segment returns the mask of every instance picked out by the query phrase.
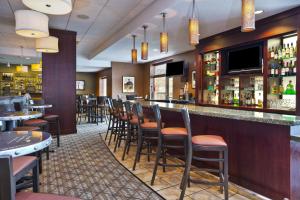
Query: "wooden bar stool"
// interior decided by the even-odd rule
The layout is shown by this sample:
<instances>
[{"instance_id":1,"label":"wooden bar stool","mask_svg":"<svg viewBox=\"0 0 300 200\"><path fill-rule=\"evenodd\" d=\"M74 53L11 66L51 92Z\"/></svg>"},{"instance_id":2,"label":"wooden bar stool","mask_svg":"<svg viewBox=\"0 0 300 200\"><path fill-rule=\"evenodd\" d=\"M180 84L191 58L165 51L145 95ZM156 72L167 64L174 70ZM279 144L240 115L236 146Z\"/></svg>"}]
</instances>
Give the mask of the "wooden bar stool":
<instances>
[{"instance_id":1,"label":"wooden bar stool","mask_svg":"<svg viewBox=\"0 0 300 200\"><path fill-rule=\"evenodd\" d=\"M124 141L126 141L126 135L127 137L126 131L127 133L128 120L128 116L126 114L124 110L124 105L122 101L117 101L118 117L118 128L117 137L114 149L114 152L116 152L117 147L120 147L122 139Z\"/></svg>"},{"instance_id":2,"label":"wooden bar stool","mask_svg":"<svg viewBox=\"0 0 300 200\"><path fill-rule=\"evenodd\" d=\"M143 109L140 103L136 103L133 107L134 108L138 118L138 143L134 162L133 169L134 171L136 167L136 164L140 159L141 154L149 156L148 157L148 161L150 161L150 155L154 154L151 150L151 146L154 141L157 141L158 137L158 132L159 130L156 122L149 122L145 121L144 115L143 113ZM146 144L147 150L147 152L142 152L143 146L145 144Z\"/></svg>"},{"instance_id":3,"label":"wooden bar stool","mask_svg":"<svg viewBox=\"0 0 300 200\"><path fill-rule=\"evenodd\" d=\"M108 109L108 115L109 113L108 122L108 127L105 137L105 142L108 136L110 130L111 132L112 128L112 124L114 113L112 102L112 99L111 98L107 98L106 103L107 101Z\"/></svg>"},{"instance_id":4,"label":"wooden bar stool","mask_svg":"<svg viewBox=\"0 0 300 200\"><path fill-rule=\"evenodd\" d=\"M116 140L119 130L119 111L117 106L118 104L118 100L112 99L111 103L113 104L111 104L113 111L112 122L111 129L111 133L109 139L108 145L110 145L113 134L114 136L114 141Z\"/></svg>"},{"instance_id":5,"label":"wooden bar stool","mask_svg":"<svg viewBox=\"0 0 300 200\"><path fill-rule=\"evenodd\" d=\"M228 200L228 148L226 143L222 137L215 135L202 135L192 136L191 131L190 119L188 111L186 108L182 109L182 113L184 121L188 134L188 151L186 165L180 188L183 189L180 196L180 200L184 198L186 187L189 181L193 183L197 183L211 185L216 185L220 186L220 190L224 195L225 200ZM219 169L208 169L210 168L203 169L199 169L199 170L217 173L219 174L219 182L211 182L200 180L196 180L190 179L190 171L191 167L192 159L199 161L210 162L217 162L219 165ZM219 157L217 158L200 157L192 154L194 152L198 152L204 151L207 152L219 152Z\"/></svg>"},{"instance_id":6,"label":"wooden bar stool","mask_svg":"<svg viewBox=\"0 0 300 200\"><path fill-rule=\"evenodd\" d=\"M56 133L57 147L60 147L60 139L61 131L60 122L59 115L51 114L45 114L43 117L43 119L47 121L49 126L53 125L54 126L56 127Z\"/></svg>"},{"instance_id":7,"label":"wooden bar stool","mask_svg":"<svg viewBox=\"0 0 300 200\"><path fill-rule=\"evenodd\" d=\"M160 109L158 105L154 105L152 108L154 112L159 134L158 141L156 156L156 160L153 172L151 183L153 186L155 179L158 165L163 167L163 172L165 172L165 167L184 167L187 165L183 164L167 164L166 159L167 154L166 153L167 149L183 149L184 151L184 159L186 159L187 155L187 132L186 128L180 127L174 127L162 128L162 123ZM178 144L173 145L166 143L169 141L178 141L180 144L182 141L182 145ZM160 162L161 157L161 155L163 159L163 163ZM167 155L170 156L172 155Z\"/></svg>"},{"instance_id":8,"label":"wooden bar stool","mask_svg":"<svg viewBox=\"0 0 300 200\"><path fill-rule=\"evenodd\" d=\"M38 131L41 129L39 127L31 126L19 126L21 127L17 127L12 130L16 131Z\"/></svg>"}]
</instances>

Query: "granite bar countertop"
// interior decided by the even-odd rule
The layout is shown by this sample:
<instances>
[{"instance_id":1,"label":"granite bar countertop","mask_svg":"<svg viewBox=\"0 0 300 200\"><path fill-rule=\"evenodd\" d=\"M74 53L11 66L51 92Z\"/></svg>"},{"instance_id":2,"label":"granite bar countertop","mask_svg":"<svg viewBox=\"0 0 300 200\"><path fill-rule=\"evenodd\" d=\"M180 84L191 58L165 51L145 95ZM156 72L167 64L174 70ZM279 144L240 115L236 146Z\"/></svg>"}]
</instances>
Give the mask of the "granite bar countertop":
<instances>
[{"instance_id":1,"label":"granite bar countertop","mask_svg":"<svg viewBox=\"0 0 300 200\"><path fill-rule=\"evenodd\" d=\"M149 107L153 105L158 104L162 110L168 110L172 111L181 112L181 109L185 107L188 108L190 114L194 114L212 117L216 117L223 118L240 120L258 122L272 124L284 125L291 126L295 126L300 125L300 116L280 114L260 112L254 111L250 111L231 109L223 108L209 107L192 105L188 104L189 105L184 105L169 103L165 103L149 101L138 101L145 107Z\"/></svg>"}]
</instances>

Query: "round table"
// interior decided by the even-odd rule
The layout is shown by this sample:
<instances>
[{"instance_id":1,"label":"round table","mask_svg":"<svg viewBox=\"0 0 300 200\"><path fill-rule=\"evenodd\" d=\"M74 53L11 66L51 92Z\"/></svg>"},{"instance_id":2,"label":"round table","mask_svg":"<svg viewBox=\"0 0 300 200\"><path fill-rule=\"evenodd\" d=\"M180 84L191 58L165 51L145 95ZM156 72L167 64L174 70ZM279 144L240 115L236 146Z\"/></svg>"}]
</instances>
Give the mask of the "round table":
<instances>
[{"instance_id":1,"label":"round table","mask_svg":"<svg viewBox=\"0 0 300 200\"><path fill-rule=\"evenodd\" d=\"M28 108L31 109L39 109L52 108L52 105L50 104L31 104L33 105L28 105Z\"/></svg>"},{"instance_id":2,"label":"round table","mask_svg":"<svg viewBox=\"0 0 300 200\"><path fill-rule=\"evenodd\" d=\"M16 157L25 155L33 153L41 150L47 147L51 144L52 139L51 135L47 132L35 131L11 131L7 132L1 132L0 135L0 155L11 155L12 157Z\"/></svg>"},{"instance_id":3,"label":"round table","mask_svg":"<svg viewBox=\"0 0 300 200\"><path fill-rule=\"evenodd\" d=\"M30 111L26 112L20 111L16 111L18 112L10 112L0 113L0 121L4 121L7 122L7 130L11 130L16 127L16 121L23 120L33 119L37 118L42 117L43 113L35 111Z\"/></svg>"}]
</instances>

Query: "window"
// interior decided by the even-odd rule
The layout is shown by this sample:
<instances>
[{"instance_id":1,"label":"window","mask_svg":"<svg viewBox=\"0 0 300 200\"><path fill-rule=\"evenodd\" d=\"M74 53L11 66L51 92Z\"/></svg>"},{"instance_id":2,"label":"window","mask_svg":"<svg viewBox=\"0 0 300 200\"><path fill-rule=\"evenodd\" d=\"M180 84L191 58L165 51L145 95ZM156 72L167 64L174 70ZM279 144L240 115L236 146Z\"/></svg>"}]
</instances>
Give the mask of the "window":
<instances>
[{"instance_id":1,"label":"window","mask_svg":"<svg viewBox=\"0 0 300 200\"><path fill-rule=\"evenodd\" d=\"M107 78L105 77L101 78L99 80L99 96L107 96Z\"/></svg>"}]
</instances>

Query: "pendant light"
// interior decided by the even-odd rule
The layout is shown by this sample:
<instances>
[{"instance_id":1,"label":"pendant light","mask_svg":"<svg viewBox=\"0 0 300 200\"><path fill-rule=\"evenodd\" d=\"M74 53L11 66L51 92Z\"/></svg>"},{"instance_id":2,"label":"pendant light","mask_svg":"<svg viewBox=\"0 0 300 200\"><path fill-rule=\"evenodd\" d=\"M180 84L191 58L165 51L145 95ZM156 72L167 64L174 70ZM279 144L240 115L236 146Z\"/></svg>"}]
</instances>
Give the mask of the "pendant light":
<instances>
[{"instance_id":1,"label":"pendant light","mask_svg":"<svg viewBox=\"0 0 300 200\"><path fill-rule=\"evenodd\" d=\"M72 9L72 0L22 0L23 4L32 9L43 13L55 15L64 15L70 13Z\"/></svg>"},{"instance_id":2,"label":"pendant light","mask_svg":"<svg viewBox=\"0 0 300 200\"><path fill-rule=\"evenodd\" d=\"M189 31L189 42L192 46L193 45L199 44L199 21L195 16L195 0L193 0L192 7L192 15L190 19L189 20L189 27L188 25Z\"/></svg>"},{"instance_id":3,"label":"pendant light","mask_svg":"<svg viewBox=\"0 0 300 200\"><path fill-rule=\"evenodd\" d=\"M146 36L146 30L148 26L146 25L143 26L144 32L144 40L141 44L141 59L143 60L147 60L148 58L148 44Z\"/></svg>"},{"instance_id":4,"label":"pendant light","mask_svg":"<svg viewBox=\"0 0 300 200\"><path fill-rule=\"evenodd\" d=\"M17 34L25 37L36 38L48 37L49 35L48 23L49 19L48 16L39 12L31 10L18 10L16 11L15 12L15 19L16 25L15 29Z\"/></svg>"},{"instance_id":5,"label":"pendant light","mask_svg":"<svg viewBox=\"0 0 300 200\"><path fill-rule=\"evenodd\" d=\"M23 46L20 46L21 50L21 64L18 66L16 66L16 72L21 72L19 73L28 72L28 66L23 66L23 61L24 57L23 50Z\"/></svg>"},{"instance_id":6,"label":"pendant light","mask_svg":"<svg viewBox=\"0 0 300 200\"><path fill-rule=\"evenodd\" d=\"M250 32L255 30L255 0L242 0L242 22L241 31L244 32Z\"/></svg>"},{"instance_id":7,"label":"pendant light","mask_svg":"<svg viewBox=\"0 0 300 200\"><path fill-rule=\"evenodd\" d=\"M133 65L135 63L137 63L137 49L135 47L135 43L136 35L132 35L133 41L133 49L131 51L131 57Z\"/></svg>"},{"instance_id":8,"label":"pendant light","mask_svg":"<svg viewBox=\"0 0 300 200\"><path fill-rule=\"evenodd\" d=\"M160 52L163 53L167 53L168 51L168 32L167 34L165 25L166 17L166 13L163 13L161 14L163 18L163 29L161 33L160 34Z\"/></svg>"},{"instance_id":9,"label":"pendant light","mask_svg":"<svg viewBox=\"0 0 300 200\"><path fill-rule=\"evenodd\" d=\"M55 53L59 52L58 42L58 38L53 36L48 36L50 37L36 39L36 50L37 52L50 53Z\"/></svg>"}]
</instances>

